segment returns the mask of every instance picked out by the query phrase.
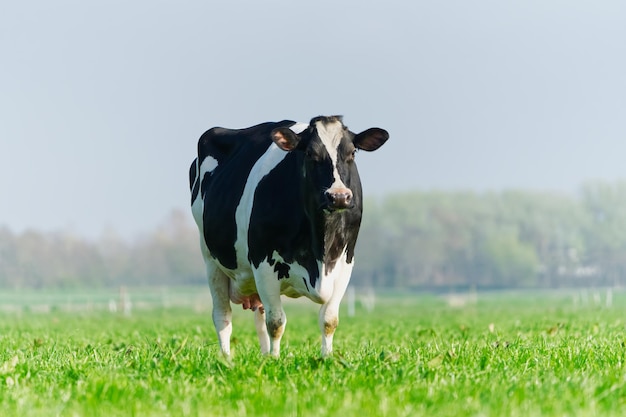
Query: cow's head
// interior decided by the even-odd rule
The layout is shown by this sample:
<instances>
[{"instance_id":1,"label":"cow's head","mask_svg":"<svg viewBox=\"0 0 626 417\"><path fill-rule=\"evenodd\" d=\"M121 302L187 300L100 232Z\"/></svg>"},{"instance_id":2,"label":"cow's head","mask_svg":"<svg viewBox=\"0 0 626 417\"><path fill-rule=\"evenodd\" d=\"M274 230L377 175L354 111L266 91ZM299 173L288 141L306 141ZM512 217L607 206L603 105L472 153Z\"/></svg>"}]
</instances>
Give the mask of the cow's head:
<instances>
[{"instance_id":1,"label":"cow's head","mask_svg":"<svg viewBox=\"0 0 626 417\"><path fill-rule=\"evenodd\" d=\"M388 132L379 128L371 128L357 134L353 133L344 126L340 116L325 117L321 116L312 119L307 129L298 134L288 128L278 128L272 131L272 138L278 147L285 151L292 152L299 152L303 161L301 173L305 189L304 194L317 209L327 213L341 211L355 208L361 210L361 185L355 161L355 155L358 148L367 151L374 151L384 144L389 137Z\"/></svg>"}]
</instances>

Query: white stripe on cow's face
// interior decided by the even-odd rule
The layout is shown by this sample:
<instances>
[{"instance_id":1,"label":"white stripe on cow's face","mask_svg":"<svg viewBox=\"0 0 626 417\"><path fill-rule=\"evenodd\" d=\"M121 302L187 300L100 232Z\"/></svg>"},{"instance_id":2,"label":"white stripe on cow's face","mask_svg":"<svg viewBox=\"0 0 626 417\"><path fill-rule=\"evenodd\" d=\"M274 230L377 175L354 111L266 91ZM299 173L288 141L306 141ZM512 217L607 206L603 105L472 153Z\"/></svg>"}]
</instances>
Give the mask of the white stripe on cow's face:
<instances>
[{"instance_id":1,"label":"white stripe on cow's face","mask_svg":"<svg viewBox=\"0 0 626 417\"><path fill-rule=\"evenodd\" d=\"M318 135L325 147L331 159L333 168L333 183L330 188L331 189L347 188L341 179L337 168L338 160L338 148L343 137L343 126L341 122L324 123L319 120L316 125Z\"/></svg>"}]
</instances>

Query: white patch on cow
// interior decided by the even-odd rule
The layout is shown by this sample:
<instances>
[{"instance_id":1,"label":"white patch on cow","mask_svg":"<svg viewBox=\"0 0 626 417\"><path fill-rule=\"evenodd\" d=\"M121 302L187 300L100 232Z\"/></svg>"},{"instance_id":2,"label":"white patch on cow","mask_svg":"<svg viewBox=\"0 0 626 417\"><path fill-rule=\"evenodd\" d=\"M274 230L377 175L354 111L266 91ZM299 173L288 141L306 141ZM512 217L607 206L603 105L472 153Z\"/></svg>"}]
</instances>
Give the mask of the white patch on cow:
<instances>
[{"instance_id":1,"label":"white patch on cow","mask_svg":"<svg viewBox=\"0 0 626 417\"><path fill-rule=\"evenodd\" d=\"M337 168L338 160L338 148L343 136L343 126L341 122L324 123L319 120L316 124L318 135L325 147L331 159L333 167L333 183L330 188L331 189L347 188L341 179Z\"/></svg>"},{"instance_id":2,"label":"white patch on cow","mask_svg":"<svg viewBox=\"0 0 626 417\"><path fill-rule=\"evenodd\" d=\"M199 192L197 196L193 202L191 208L193 217L199 229L201 238L201 242L204 242L203 235L203 206L204 206L202 197Z\"/></svg>"},{"instance_id":3,"label":"white patch on cow","mask_svg":"<svg viewBox=\"0 0 626 417\"><path fill-rule=\"evenodd\" d=\"M347 262L347 253L344 248L341 255L332 269L329 273L323 265L322 274L316 289L322 302L327 303L331 300L337 297L342 298L349 281L354 265L354 261L350 263Z\"/></svg>"},{"instance_id":4,"label":"white patch on cow","mask_svg":"<svg viewBox=\"0 0 626 417\"><path fill-rule=\"evenodd\" d=\"M290 128L294 133L299 134L303 132L309 126L307 123L303 123L299 122L290 127Z\"/></svg>"},{"instance_id":5,"label":"white patch on cow","mask_svg":"<svg viewBox=\"0 0 626 417\"><path fill-rule=\"evenodd\" d=\"M259 273L263 272L267 274L262 281L269 280L273 282L277 280L275 268L276 263L281 263L289 266L289 276L278 280L280 284L280 294L284 295L291 298L297 298L303 296L313 296L312 300L322 303L315 289L310 287L308 283L309 275L305 267L296 262L290 263L286 262L282 256L277 251L273 251L271 258L273 262L270 264L269 260L263 260L260 264L258 270ZM262 282L257 285L263 285Z\"/></svg>"},{"instance_id":6,"label":"white patch on cow","mask_svg":"<svg viewBox=\"0 0 626 417\"><path fill-rule=\"evenodd\" d=\"M211 172L217 168L218 164L217 160L211 156L206 156L202 162L200 166L200 171L199 169L200 174L199 178L201 179L207 172Z\"/></svg>"},{"instance_id":7,"label":"white patch on cow","mask_svg":"<svg viewBox=\"0 0 626 417\"><path fill-rule=\"evenodd\" d=\"M293 263L287 263L278 252L274 251L272 257L275 260L289 266L289 277L280 280L281 286L281 293L292 298L297 298L309 294L312 289L308 283L309 278L309 274L306 268L294 261Z\"/></svg>"}]
</instances>

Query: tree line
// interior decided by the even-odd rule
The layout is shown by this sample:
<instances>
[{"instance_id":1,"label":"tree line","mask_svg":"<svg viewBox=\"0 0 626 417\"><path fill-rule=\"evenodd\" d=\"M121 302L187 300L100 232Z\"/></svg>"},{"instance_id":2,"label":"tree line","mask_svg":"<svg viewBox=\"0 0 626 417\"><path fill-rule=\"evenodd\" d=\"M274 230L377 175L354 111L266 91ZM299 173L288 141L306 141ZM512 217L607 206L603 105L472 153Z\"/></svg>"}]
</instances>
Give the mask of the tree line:
<instances>
[{"instance_id":1,"label":"tree line","mask_svg":"<svg viewBox=\"0 0 626 417\"><path fill-rule=\"evenodd\" d=\"M204 266L198 245L199 241L197 229L186 212L175 210L154 232L131 240L121 237L113 231L107 231L98 240L88 239L66 232L44 233L29 231L14 235L7 227L0 227L0 287L20 289L25 288L92 288L128 285L134 286L187 285L205 283Z\"/></svg>"},{"instance_id":2,"label":"tree line","mask_svg":"<svg viewBox=\"0 0 626 417\"><path fill-rule=\"evenodd\" d=\"M626 182L591 182L583 185L575 195L533 191L509 190L495 192L411 191L366 200L363 223L357 247L353 283L362 286L439 290L477 288L546 288L588 286L626 286ZM164 223L150 234L130 241L110 232L95 240L90 240L64 232L46 233L31 231L15 234L7 227L0 227L0 288L92 287L206 284L204 268L198 246L198 233L189 213L175 210Z\"/></svg>"}]
</instances>

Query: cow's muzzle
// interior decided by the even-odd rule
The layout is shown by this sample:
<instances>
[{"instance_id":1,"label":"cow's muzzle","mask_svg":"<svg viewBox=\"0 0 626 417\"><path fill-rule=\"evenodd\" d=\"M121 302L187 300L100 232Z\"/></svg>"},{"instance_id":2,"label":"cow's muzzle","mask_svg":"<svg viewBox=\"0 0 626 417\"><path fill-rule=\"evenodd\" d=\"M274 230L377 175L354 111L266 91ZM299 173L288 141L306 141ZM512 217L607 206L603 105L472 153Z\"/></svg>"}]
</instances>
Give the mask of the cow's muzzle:
<instances>
[{"instance_id":1,"label":"cow's muzzle","mask_svg":"<svg viewBox=\"0 0 626 417\"><path fill-rule=\"evenodd\" d=\"M329 210L339 210L348 209L353 207L353 195L351 190L347 188L339 188L337 189L330 189L325 192L325 196L327 201L327 206Z\"/></svg>"}]
</instances>

